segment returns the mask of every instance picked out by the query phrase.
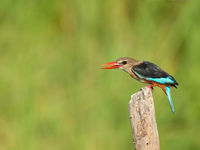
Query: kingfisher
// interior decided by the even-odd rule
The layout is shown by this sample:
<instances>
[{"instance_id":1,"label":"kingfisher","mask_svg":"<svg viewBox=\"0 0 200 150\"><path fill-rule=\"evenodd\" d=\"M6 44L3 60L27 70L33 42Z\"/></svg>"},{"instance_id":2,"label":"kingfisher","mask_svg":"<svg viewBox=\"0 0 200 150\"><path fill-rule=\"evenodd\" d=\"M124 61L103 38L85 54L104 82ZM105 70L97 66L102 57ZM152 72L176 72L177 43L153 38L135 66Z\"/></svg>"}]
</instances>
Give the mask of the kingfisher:
<instances>
[{"instance_id":1,"label":"kingfisher","mask_svg":"<svg viewBox=\"0 0 200 150\"><path fill-rule=\"evenodd\" d=\"M130 76L139 81L147 84L147 87L151 88L153 91L153 87L157 86L161 88L168 97L169 102L173 113L175 112L173 103L170 92L170 88L173 87L177 88L176 85L178 85L178 84L174 77L169 74L156 65L150 62L146 61L136 60L132 58L126 57L122 57L113 62L102 64L103 65L108 67L104 67L101 69L113 69L118 68L123 70L129 74Z\"/></svg>"}]
</instances>

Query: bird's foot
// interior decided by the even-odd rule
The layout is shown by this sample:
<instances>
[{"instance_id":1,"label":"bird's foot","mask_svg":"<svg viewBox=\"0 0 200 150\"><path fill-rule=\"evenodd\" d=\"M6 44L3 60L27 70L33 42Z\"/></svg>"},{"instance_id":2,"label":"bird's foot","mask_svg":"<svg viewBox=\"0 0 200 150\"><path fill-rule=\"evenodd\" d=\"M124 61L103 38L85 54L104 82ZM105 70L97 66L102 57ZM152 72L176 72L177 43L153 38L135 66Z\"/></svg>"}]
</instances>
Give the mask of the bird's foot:
<instances>
[{"instance_id":1,"label":"bird's foot","mask_svg":"<svg viewBox=\"0 0 200 150\"><path fill-rule=\"evenodd\" d=\"M144 87L147 87L151 89L153 92L153 87L155 86L151 85L147 85Z\"/></svg>"}]
</instances>

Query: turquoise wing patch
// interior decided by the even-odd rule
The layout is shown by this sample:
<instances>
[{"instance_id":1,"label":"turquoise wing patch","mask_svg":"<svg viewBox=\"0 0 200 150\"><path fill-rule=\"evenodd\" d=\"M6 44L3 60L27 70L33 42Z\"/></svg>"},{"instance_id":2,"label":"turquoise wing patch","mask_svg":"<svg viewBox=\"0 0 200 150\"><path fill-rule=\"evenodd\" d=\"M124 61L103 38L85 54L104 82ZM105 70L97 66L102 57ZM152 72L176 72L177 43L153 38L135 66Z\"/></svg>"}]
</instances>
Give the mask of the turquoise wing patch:
<instances>
[{"instance_id":1,"label":"turquoise wing patch","mask_svg":"<svg viewBox=\"0 0 200 150\"><path fill-rule=\"evenodd\" d=\"M136 72L134 72L137 76L143 79L151 80L152 81L163 84L170 83L175 83L172 77L170 76L169 76L166 78L158 78L144 77L142 76Z\"/></svg>"}]
</instances>

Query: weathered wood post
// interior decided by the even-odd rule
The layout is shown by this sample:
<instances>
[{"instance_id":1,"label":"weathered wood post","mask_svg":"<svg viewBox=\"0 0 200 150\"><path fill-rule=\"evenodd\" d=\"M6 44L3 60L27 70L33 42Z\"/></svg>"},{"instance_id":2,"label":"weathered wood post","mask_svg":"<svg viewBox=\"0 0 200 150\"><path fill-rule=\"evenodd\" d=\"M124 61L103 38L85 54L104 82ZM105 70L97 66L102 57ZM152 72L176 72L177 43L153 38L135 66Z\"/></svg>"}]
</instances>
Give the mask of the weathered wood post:
<instances>
[{"instance_id":1,"label":"weathered wood post","mask_svg":"<svg viewBox=\"0 0 200 150\"><path fill-rule=\"evenodd\" d=\"M129 104L129 112L132 130L133 140L135 150L160 150L159 139L157 128L156 120L155 115L154 103L151 89L147 87L143 87L140 91L132 95Z\"/></svg>"}]
</instances>

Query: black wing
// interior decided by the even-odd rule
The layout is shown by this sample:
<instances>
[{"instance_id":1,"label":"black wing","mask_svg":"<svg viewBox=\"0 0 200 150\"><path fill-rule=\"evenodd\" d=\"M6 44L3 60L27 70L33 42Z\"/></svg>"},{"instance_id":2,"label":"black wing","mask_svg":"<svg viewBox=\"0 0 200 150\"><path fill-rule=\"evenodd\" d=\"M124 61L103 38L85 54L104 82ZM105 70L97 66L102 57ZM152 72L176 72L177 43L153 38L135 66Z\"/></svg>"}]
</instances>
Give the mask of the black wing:
<instances>
[{"instance_id":1,"label":"black wing","mask_svg":"<svg viewBox=\"0 0 200 150\"><path fill-rule=\"evenodd\" d=\"M173 79L174 83L174 84L178 85L178 84L174 78L170 75L161 69L161 68L154 64L146 61L142 62L141 64L134 66L133 65L132 71L135 72L144 77L151 78L168 78L170 77L172 81Z\"/></svg>"}]
</instances>

